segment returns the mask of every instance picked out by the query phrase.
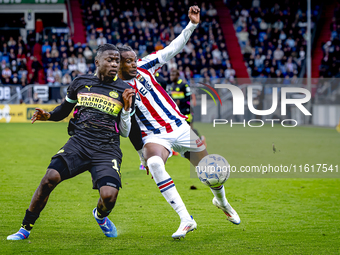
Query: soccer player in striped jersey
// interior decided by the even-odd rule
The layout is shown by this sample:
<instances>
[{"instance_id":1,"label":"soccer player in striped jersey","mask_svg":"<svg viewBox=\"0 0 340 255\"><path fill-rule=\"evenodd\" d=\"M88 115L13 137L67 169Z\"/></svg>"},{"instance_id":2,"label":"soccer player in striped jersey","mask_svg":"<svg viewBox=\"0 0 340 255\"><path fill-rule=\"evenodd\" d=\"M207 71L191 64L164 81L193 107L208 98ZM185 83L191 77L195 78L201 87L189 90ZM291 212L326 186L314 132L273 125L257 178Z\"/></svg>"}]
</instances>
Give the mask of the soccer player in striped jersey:
<instances>
[{"instance_id":1,"label":"soccer player in striped jersey","mask_svg":"<svg viewBox=\"0 0 340 255\"><path fill-rule=\"evenodd\" d=\"M137 60L136 54L131 47L127 46L118 47L121 54L121 62L118 74L120 78L132 86L136 92L136 118L141 130L144 144L143 150L138 151L141 159L145 158L146 164L152 175L162 194L167 201L178 214L181 221L179 228L172 236L175 240L185 237L186 233L197 228L197 225L188 212L174 184L172 179L165 169L165 163L172 153L171 148L188 158L193 165L197 166L200 160L208 154L203 143L186 122L186 118L180 111L176 104L161 86L156 81L154 74L168 61L183 49L200 20L200 9L196 6L190 7L188 15L190 22L177 38L174 39L168 46L141 59ZM236 224L240 224L240 219L236 212L230 205L225 196L224 186L222 186L217 189L211 189L214 195L213 203L219 208L223 210L230 221Z\"/></svg>"}]
</instances>

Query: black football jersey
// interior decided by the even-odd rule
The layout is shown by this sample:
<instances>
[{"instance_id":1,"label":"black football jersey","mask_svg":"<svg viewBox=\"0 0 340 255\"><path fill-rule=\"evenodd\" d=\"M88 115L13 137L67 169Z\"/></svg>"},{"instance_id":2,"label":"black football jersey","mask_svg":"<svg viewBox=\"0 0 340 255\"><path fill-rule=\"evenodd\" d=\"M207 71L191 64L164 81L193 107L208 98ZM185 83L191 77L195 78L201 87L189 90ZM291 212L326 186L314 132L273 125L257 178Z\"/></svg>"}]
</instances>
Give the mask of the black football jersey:
<instances>
[{"instance_id":1,"label":"black football jersey","mask_svg":"<svg viewBox=\"0 0 340 255\"><path fill-rule=\"evenodd\" d=\"M69 135L75 135L98 142L119 142L119 132L118 128L119 124L121 111L124 106L124 103L122 95L126 88L133 88L117 77L112 80L112 82L102 82L96 75L83 75L76 78L68 87L66 100L71 103L76 103L74 114L73 113L74 118L70 120L69 127ZM132 108L132 112L134 112L134 103L135 97L133 97Z\"/></svg>"}]
</instances>

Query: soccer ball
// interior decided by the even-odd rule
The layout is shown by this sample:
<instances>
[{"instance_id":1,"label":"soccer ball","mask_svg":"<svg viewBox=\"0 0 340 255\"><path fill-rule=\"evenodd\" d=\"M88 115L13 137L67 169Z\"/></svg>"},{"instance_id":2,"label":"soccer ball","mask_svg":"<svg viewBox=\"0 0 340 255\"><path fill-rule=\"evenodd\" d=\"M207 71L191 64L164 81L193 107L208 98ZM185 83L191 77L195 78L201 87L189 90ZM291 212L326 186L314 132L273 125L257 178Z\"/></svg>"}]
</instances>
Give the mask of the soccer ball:
<instances>
[{"instance_id":1,"label":"soccer ball","mask_svg":"<svg viewBox=\"0 0 340 255\"><path fill-rule=\"evenodd\" d=\"M196 170L198 177L202 183L210 187L218 187L220 186L229 178L230 174L230 168L229 164L225 158L217 154L212 154L206 156L200 160L200 161L197 167L196 165Z\"/></svg>"}]
</instances>

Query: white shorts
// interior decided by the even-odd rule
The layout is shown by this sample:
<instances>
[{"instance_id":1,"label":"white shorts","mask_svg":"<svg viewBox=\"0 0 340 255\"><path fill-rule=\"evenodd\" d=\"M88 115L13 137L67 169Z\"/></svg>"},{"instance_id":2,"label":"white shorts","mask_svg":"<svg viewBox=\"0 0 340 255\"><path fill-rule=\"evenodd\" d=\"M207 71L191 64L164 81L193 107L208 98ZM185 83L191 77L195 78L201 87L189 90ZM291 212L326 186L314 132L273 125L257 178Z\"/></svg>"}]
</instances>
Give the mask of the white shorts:
<instances>
[{"instance_id":1,"label":"white shorts","mask_svg":"<svg viewBox=\"0 0 340 255\"><path fill-rule=\"evenodd\" d=\"M166 148L170 152L169 157L173 156L171 148L175 151L179 153L184 157L184 153L188 151L193 152L200 152L206 149L205 146L198 136L197 136L186 122L183 122L182 125L175 130L170 133L157 134L149 135L143 138L144 145L148 143L154 143L159 144Z\"/></svg>"}]
</instances>

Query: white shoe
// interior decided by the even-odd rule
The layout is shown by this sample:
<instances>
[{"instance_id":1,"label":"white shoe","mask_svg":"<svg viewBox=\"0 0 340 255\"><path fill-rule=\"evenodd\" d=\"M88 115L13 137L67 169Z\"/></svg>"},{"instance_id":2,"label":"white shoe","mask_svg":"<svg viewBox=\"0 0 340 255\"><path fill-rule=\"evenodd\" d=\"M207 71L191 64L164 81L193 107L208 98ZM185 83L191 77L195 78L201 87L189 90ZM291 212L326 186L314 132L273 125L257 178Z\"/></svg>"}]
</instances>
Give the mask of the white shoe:
<instances>
[{"instance_id":1,"label":"white shoe","mask_svg":"<svg viewBox=\"0 0 340 255\"><path fill-rule=\"evenodd\" d=\"M186 233L187 233L196 229L197 229L197 224L194 219L192 219L188 221L182 221L178 229L172 236L172 238L176 239L180 239L185 237Z\"/></svg>"},{"instance_id":2,"label":"white shoe","mask_svg":"<svg viewBox=\"0 0 340 255\"><path fill-rule=\"evenodd\" d=\"M240 217L239 216L235 210L233 209L229 203L228 204L226 207L221 206L218 202L216 198L214 197L212 201L214 205L223 211L226 215L228 220L233 223L237 225L241 223Z\"/></svg>"}]
</instances>

